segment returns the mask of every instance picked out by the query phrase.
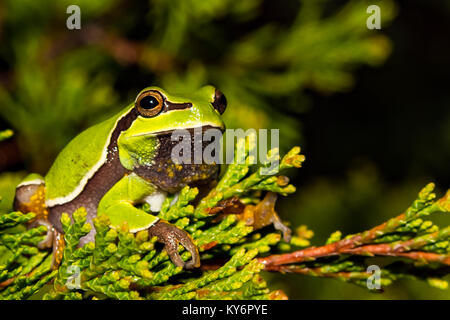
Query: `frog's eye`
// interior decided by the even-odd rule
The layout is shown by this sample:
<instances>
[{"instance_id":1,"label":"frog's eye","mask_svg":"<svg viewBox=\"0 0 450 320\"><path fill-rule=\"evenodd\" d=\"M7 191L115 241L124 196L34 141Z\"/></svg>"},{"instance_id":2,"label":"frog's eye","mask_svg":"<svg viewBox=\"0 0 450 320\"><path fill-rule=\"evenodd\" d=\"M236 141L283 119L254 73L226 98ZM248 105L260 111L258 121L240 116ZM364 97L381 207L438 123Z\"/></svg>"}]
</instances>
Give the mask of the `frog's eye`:
<instances>
[{"instance_id":1,"label":"frog's eye","mask_svg":"<svg viewBox=\"0 0 450 320\"><path fill-rule=\"evenodd\" d=\"M159 114L163 108L164 100L161 94L156 91L152 90L150 91L146 91L140 94L136 99L135 106L138 111L142 116L147 117L153 117Z\"/></svg>"},{"instance_id":2,"label":"frog's eye","mask_svg":"<svg viewBox=\"0 0 450 320\"><path fill-rule=\"evenodd\" d=\"M214 96L214 100L212 104L215 109L221 114L223 114L226 108L227 104L227 100L225 96L220 90L216 89L215 92Z\"/></svg>"}]
</instances>

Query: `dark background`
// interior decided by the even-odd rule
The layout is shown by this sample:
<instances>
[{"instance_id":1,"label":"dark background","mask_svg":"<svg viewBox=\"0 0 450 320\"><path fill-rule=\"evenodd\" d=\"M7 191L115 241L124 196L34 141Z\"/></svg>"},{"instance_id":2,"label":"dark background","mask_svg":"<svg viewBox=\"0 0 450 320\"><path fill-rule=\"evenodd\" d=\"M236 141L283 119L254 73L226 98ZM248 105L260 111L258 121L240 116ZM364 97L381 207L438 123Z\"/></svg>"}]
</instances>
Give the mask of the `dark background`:
<instances>
[{"instance_id":1,"label":"dark background","mask_svg":"<svg viewBox=\"0 0 450 320\"><path fill-rule=\"evenodd\" d=\"M434 180L444 188L450 184L450 95L449 91L450 73L450 40L449 36L450 24L449 13L442 1L416 1L399 1L399 14L391 25L382 30L394 42L394 50L383 66L376 69L363 67L356 72L358 81L351 92L329 96L322 96L310 91L314 106L309 114L301 118L305 128L304 132L308 143L308 157L311 161L303 172L308 178L318 174L337 175L348 167L349 159L367 158L372 160L390 183L397 183L417 175Z\"/></svg>"},{"instance_id":2,"label":"dark background","mask_svg":"<svg viewBox=\"0 0 450 320\"><path fill-rule=\"evenodd\" d=\"M392 53L383 65L376 69L365 66L356 71L357 83L350 92L322 95L312 91L308 91L313 107L307 114L300 116L304 127L306 163L295 183L301 191L305 185L311 196L336 188L341 188L341 203L327 214L345 222L345 229L330 222L326 233L320 230L315 234L325 240L332 228L355 232L366 226L381 222L380 217L384 213L367 208L368 204L376 202L380 211L390 207L403 208L397 202L407 203L406 197L414 198L415 190L433 180L440 190L446 190L450 183L450 40L449 36L450 24L448 5L437 1L398 1L399 13L391 25L382 30L395 43ZM370 297L358 289L351 293L347 285L338 284L334 287L317 293L317 283L307 278L302 284L306 289L297 297L310 298L317 294L321 297L334 299L345 298L383 298L375 296ZM424 286L403 282L401 286L408 286L409 293L397 286L387 289L386 294L396 298L414 298L429 299L450 297L448 293L429 290ZM298 202L298 207L307 206L303 211L303 217L295 220L317 230L313 223L320 223L316 215L323 215L326 204L318 207L306 194ZM350 188L354 168L358 168L370 182L360 190L358 184ZM335 200L325 196L323 201L334 204ZM395 209L387 209L386 217L395 213ZM329 281L320 279L323 287L329 286ZM358 190L368 195L360 197L354 193ZM288 275L291 279L295 281L295 276Z\"/></svg>"}]
</instances>

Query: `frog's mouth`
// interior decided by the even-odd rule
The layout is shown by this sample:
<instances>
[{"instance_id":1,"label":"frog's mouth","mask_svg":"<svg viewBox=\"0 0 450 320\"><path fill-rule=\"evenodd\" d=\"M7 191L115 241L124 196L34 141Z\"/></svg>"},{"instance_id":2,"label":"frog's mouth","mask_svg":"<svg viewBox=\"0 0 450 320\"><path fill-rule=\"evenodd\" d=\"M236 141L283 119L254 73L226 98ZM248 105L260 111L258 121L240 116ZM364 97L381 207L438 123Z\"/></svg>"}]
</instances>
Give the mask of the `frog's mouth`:
<instances>
[{"instance_id":1,"label":"frog's mouth","mask_svg":"<svg viewBox=\"0 0 450 320\"><path fill-rule=\"evenodd\" d=\"M171 135L176 133L178 135L184 131L188 131L191 135L191 137L200 133L203 135L206 131L213 129L222 132L226 129L223 127L217 126L207 124L209 125L203 125L184 128L177 128L166 130L154 132L146 133L142 133L133 135L133 137L152 136L158 136L156 137Z\"/></svg>"}]
</instances>

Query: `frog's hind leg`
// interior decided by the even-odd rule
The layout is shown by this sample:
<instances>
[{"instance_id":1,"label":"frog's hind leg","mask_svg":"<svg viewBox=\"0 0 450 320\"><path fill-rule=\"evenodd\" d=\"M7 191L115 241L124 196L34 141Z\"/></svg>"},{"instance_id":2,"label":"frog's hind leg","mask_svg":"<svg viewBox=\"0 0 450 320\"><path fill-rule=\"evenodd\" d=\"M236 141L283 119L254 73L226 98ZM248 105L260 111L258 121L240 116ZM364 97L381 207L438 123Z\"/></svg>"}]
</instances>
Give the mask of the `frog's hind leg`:
<instances>
[{"instance_id":1,"label":"frog's hind leg","mask_svg":"<svg viewBox=\"0 0 450 320\"><path fill-rule=\"evenodd\" d=\"M45 204L45 186L43 178L35 173L28 176L17 186L14 201L14 210L15 210L25 213L32 212L36 214L36 218L28 223L27 227L32 228L43 225L47 227L46 237L36 246L40 249L46 249L53 248L52 268L56 267L61 262L62 256L62 251L64 247L64 238L59 232L58 233L48 219L48 209Z\"/></svg>"},{"instance_id":2,"label":"frog's hind leg","mask_svg":"<svg viewBox=\"0 0 450 320\"><path fill-rule=\"evenodd\" d=\"M15 210L25 213L33 212L36 214L36 218L34 220L44 219L46 220L48 216L48 212L47 208L45 204L45 186L43 178L39 175L35 174L31 174L26 177L16 188L15 196L13 206Z\"/></svg>"}]
</instances>

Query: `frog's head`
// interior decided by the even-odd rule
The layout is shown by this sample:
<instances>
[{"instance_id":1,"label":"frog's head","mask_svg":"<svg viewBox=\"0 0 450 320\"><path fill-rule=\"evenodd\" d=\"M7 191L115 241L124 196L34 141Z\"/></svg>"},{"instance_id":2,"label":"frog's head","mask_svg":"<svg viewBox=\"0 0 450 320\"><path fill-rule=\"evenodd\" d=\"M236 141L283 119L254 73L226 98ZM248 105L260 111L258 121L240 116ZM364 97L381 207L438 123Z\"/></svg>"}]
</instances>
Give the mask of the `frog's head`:
<instances>
[{"instance_id":1,"label":"frog's head","mask_svg":"<svg viewBox=\"0 0 450 320\"><path fill-rule=\"evenodd\" d=\"M156 87L149 87L141 91L136 98L135 103L135 108L139 114L138 118L134 122L128 131L134 136L145 135L157 135L179 129L187 129L210 126L216 128L224 129L224 124L221 118L221 114L225 111L226 105L226 100L224 95L218 90L211 86L205 86L197 91L188 95L172 95L160 88Z\"/></svg>"},{"instance_id":2,"label":"frog's head","mask_svg":"<svg viewBox=\"0 0 450 320\"><path fill-rule=\"evenodd\" d=\"M137 113L137 117L133 121L129 128L122 132L118 141L120 159L123 165L131 170L140 167L152 167L153 172L158 166L160 171L172 170L166 166L172 165L170 157L172 148L176 145L178 141L172 141L171 134L176 130L184 129L189 131L193 137L194 133L211 128L222 130L226 129L221 117L226 107L226 98L219 90L211 86L206 86L190 94L171 95L159 87L149 87L141 91L135 100L133 111ZM192 169L199 172L199 166L189 165L183 165L184 169L179 166L174 167L186 171L189 167L189 172L179 172L177 176L193 175ZM166 177L157 177L161 180L166 180L177 173L168 172ZM193 147L191 153L195 153Z\"/></svg>"}]
</instances>

